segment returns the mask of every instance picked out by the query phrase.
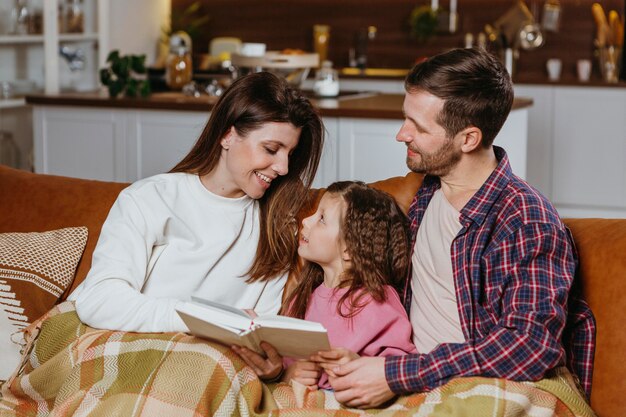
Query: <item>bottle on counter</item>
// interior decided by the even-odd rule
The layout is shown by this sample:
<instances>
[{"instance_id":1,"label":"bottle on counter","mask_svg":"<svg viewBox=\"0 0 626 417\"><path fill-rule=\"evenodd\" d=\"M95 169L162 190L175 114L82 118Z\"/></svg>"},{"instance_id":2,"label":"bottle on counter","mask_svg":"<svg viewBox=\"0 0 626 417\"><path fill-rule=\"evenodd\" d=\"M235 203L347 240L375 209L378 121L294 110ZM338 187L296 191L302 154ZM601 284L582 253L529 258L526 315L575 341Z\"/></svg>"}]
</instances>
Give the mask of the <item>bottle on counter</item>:
<instances>
[{"instance_id":1,"label":"bottle on counter","mask_svg":"<svg viewBox=\"0 0 626 417\"><path fill-rule=\"evenodd\" d=\"M330 27L327 25L317 24L313 26L313 47L314 51L319 55L319 62L322 63L327 59L328 55L328 47L330 39Z\"/></svg>"},{"instance_id":2,"label":"bottle on counter","mask_svg":"<svg viewBox=\"0 0 626 417\"><path fill-rule=\"evenodd\" d=\"M166 74L165 72L166 83L169 88L175 90L181 90L184 86L192 81L192 68L191 45L191 38L184 32L176 32L170 36L170 47L169 54L166 61Z\"/></svg>"},{"instance_id":3,"label":"bottle on counter","mask_svg":"<svg viewBox=\"0 0 626 417\"><path fill-rule=\"evenodd\" d=\"M322 67L318 70L317 70L313 89L316 95L322 97L336 97L339 93L339 83L338 72L332 68L332 62L327 60L322 62Z\"/></svg>"}]
</instances>

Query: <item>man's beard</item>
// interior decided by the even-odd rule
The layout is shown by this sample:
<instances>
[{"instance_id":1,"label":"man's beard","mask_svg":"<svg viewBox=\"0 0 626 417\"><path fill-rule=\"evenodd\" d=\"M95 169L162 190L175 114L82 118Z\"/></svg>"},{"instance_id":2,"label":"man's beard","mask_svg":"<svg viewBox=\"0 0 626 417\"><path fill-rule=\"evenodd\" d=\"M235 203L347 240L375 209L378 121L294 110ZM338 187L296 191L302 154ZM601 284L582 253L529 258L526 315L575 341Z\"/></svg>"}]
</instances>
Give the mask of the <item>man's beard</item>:
<instances>
[{"instance_id":1,"label":"man's beard","mask_svg":"<svg viewBox=\"0 0 626 417\"><path fill-rule=\"evenodd\" d=\"M407 145L412 152L419 155L420 160L416 161L407 154L407 165L410 170L417 173L427 174L437 176L444 176L448 174L454 166L458 163L462 155L462 151L454 149L454 141L450 137L439 149L434 152L429 154Z\"/></svg>"}]
</instances>

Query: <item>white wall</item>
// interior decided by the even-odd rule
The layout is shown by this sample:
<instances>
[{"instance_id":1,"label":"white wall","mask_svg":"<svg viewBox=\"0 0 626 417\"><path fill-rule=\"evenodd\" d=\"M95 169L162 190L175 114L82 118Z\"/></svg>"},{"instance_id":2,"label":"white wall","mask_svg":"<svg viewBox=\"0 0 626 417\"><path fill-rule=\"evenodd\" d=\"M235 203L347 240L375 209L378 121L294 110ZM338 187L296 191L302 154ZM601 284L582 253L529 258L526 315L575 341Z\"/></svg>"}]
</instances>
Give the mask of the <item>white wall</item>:
<instances>
[{"instance_id":1,"label":"white wall","mask_svg":"<svg viewBox=\"0 0 626 417\"><path fill-rule=\"evenodd\" d=\"M109 46L111 50L118 49L123 54L146 54L146 65L151 65L157 59L158 43L163 27L168 25L172 0L110 0L109 37Z\"/></svg>"}]
</instances>

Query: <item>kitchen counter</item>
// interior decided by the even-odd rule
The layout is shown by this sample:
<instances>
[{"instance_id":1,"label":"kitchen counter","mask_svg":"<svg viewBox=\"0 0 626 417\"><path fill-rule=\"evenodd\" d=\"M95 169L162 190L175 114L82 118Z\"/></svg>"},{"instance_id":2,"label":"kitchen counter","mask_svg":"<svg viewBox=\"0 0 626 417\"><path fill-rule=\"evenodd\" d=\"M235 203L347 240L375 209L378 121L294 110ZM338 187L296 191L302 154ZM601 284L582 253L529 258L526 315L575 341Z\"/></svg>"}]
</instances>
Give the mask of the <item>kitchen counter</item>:
<instances>
[{"instance_id":1,"label":"kitchen counter","mask_svg":"<svg viewBox=\"0 0 626 417\"><path fill-rule=\"evenodd\" d=\"M53 95L33 95L25 97L27 104L49 106L69 106L111 108L148 109L184 111L211 111L218 98L206 95L196 98L173 92L155 93L147 98L122 98L110 99L106 91L89 93L65 93ZM361 93L334 99L312 99L313 104L320 110L320 114L325 117L343 117L389 119L403 119L402 106L404 94ZM524 98L515 98L513 105L513 110L530 107L533 103L532 99Z\"/></svg>"},{"instance_id":2,"label":"kitchen counter","mask_svg":"<svg viewBox=\"0 0 626 417\"><path fill-rule=\"evenodd\" d=\"M525 85L529 84L534 85L552 85L561 86L594 87L626 88L626 81L621 81L617 83L609 83L603 80L599 75L594 73L588 82L582 82L577 79L575 74L564 72L559 81L550 81L545 73L529 73L517 74L512 78L515 84ZM369 68L362 70L355 68L342 68L338 70L341 79L352 80L367 80L378 81L382 80L395 81L403 81L409 70L403 69L375 68Z\"/></svg>"}]
</instances>

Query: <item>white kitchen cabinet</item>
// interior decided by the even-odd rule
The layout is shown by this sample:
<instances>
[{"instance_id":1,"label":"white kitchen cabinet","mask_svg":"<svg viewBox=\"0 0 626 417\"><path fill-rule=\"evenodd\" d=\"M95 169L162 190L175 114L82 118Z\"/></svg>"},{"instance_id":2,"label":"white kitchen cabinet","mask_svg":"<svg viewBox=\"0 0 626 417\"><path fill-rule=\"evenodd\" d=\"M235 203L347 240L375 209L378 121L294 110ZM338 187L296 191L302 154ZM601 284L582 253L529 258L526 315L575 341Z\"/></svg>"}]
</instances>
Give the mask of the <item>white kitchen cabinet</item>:
<instances>
[{"instance_id":1,"label":"white kitchen cabinet","mask_svg":"<svg viewBox=\"0 0 626 417\"><path fill-rule=\"evenodd\" d=\"M319 170L316 183L325 186L336 180L358 180L370 182L395 176L404 176L409 171L406 165L406 145L395 140L403 120L366 119L360 118L325 118L324 122L332 137L332 131L336 129L335 139L326 144L325 156ZM495 141L497 145L506 149L514 173L522 178L526 176L528 110L524 108L512 112Z\"/></svg>"},{"instance_id":2,"label":"white kitchen cabinet","mask_svg":"<svg viewBox=\"0 0 626 417\"><path fill-rule=\"evenodd\" d=\"M360 180L366 182L371 182L395 176L404 176L409 171L406 165L406 144L395 141L395 137L402 124L402 120L359 119L355 118L340 118L338 129L339 144L338 149L338 180Z\"/></svg>"},{"instance_id":3,"label":"white kitchen cabinet","mask_svg":"<svg viewBox=\"0 0 626 417\"><path fill-rule=\"evenodd\" d=\"M626 117L626 89L618 87L596 87L584 86L576 87L537 85L515 85L516 95L533 98L534 104L529 112L528 181L552 201L562 217L593 217L626 218Z\"/></svg>"},{"instance_id":4,"label":"white kitchen cabinet","mask_svg":"<svg viewBox=\"0 0 626 417\"><path fill-rule=\"evenodd\" d=\"M107 108L90 109L65 107L36 107L34 115L35 145L35 172L109 181L130 182L170 170L191 148L199 136L208 118L208 114L200 112L179 112L105 109Z\"/></svg>"},{"instance_id":5,"label":"white kitchen cabinet","mask_svg":"<svg viewBox=\"0 0 626 417\"><path fill-rule=\"evenodd\" d=\"M37 172L111 181L133 181L170 170L191 148L199 136L210 114L200 111L187 111L75 107L36 105L34 121L35 145L35 168ZM325 187L337 180L358 180L370 182L396 176L404 176L409 171L406 165L406 145L394 140L402 123L402 119L378 119L335 117L325 117L326 140L317 174L313 182L314 187ZM513 171L521 177L525 177L527 132L527 108L512 112L495 142L509 151Z\"/></svg>"},{"instance_id":6,"label":"white kitchen cabinet","mask_svg":"<svg viewBox=\"0 0 626 417\"><path fill-rule=\"evenodd\" d=\"M527 127L528 131L527 162L527 181L547 196L551 196L552 190L552 143L554 119L554 89L550 87L534 85L515 85L515 96L533 98L533 105L528 110L528 122Z\"/></svg>"},{"instance_id":7,"label":"white kitchen cabinet","mask_svg":"<svg viewBox=\"0 0 626 417\"><path fill-rule=\"evenodd\" d=\"M199 137L208 119L209 114L200 112L137 111L127 112L127 143L129 168L127 177L127 181L133 181L160 173L167 172L187 154Z\"/></svg>"},{"instance_id":8,"label":"white kitchen cabinet","mask_svg":"<svg viewBox=\"0 0 626 417\"><path fill-rule=\"evenodd\" d=\"M33 121L35 141L34 154L36 172L107 181L124 181L126 177L125 160L125 143L124 126L116 111L104 109L91 109L64 107L60 108L35 108Z\"/></svg>"},{"instance_id":9,"label":"white kitchen cabinet","mask_svg":"<svg viewBox=\"0 0 626 417\"><path fill-rule=\"evenodd\" d=\"M554 117L552 199L563 216L597 215L604 217L626 217L626 90L619 88L600 88L560 87L555 91Z\"/></svg>"},{"instance_id":10,"label":"white kitchen cabinet","mask_svg":"<svg viewBox=\"0 0 626 417\"><path fill-rule=\"evenodd\" d=\"M338 180L339 176L339 136L339 118L325 117L323 121L326 133L324 147L316 175L312 186L315 188L322 188L326 187L333 182Z\"/></svg>"}]
</instances>

